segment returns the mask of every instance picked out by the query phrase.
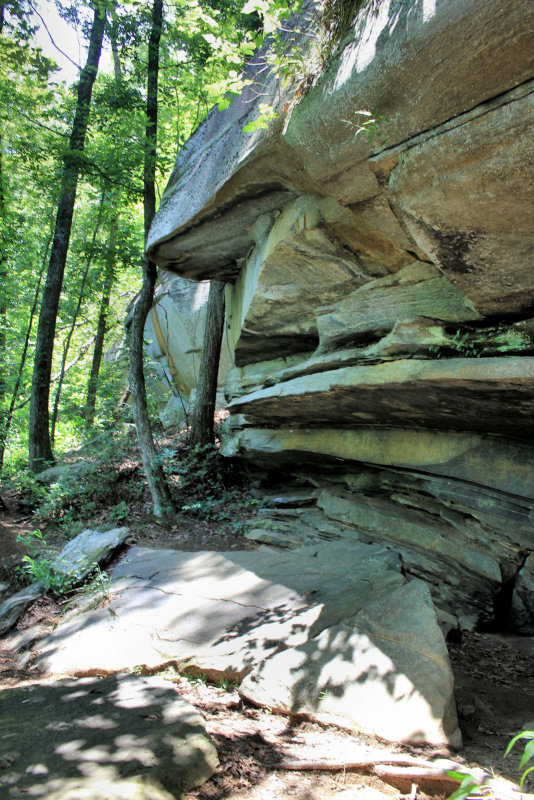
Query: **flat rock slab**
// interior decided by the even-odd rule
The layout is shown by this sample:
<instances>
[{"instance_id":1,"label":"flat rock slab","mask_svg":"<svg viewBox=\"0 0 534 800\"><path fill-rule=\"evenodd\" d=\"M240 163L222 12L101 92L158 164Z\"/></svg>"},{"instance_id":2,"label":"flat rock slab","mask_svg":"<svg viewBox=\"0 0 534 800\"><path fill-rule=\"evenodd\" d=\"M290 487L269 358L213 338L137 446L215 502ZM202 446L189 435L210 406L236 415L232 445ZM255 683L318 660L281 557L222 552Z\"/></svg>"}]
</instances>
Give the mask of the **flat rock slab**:
<instances>
[{"instance_id":1,"label":"flat rock slab","mask_svg":"<svg viewBox=\"0 0 534 800\"><path fill-rule=\"evenodd\" d=\"M324 648L324 641L339 641L337 626L349 626L346 636L356 636L353 617L384 601L384 613L403 623L403 603L413 603L418 609L411 614L410 645L425 638L425 648L416 647L413 659L417 666L404 681L413 688L403 700L404 730L397 720L391 738L412 739L411 709L417 707L419 740L457 742L452 683L446 649L430 598L417 593L394 594L407 585L398 555L387 547L343 539L285 551L268 548L231 553L195 552L133 548L113 572L110 589L113 596L109 606L81 614L75 614L36 647L41 651L36 664L47 674L90 674L130 669L140 664L150 669L171 662L204 672L211 677L224 676L242 681L250 672L283 676L277 701L270 699L267 705L292 709L284 700L292 695L291 672L283 673L285 660L306 654L303 668L312 693L319 694L322 675L315 670L319 659L330 658L334 670L346 671L344 686L356 680L364 690L368 682L385 686L383 707L384 717L393 717L400 698L390 691L390 674L397 659L399 675L407 668L406 659L388 646L388 638L366 634L375 647L366 657L364 670L350 659L345 649ZM346 726L374 730L355 708L352 719L343 718ZM440 653L440 668L434 670L424 653ZM444 724L439 713L449 713L450 706L453 722ZM354 659L362 659L361 648L353 647ZM423 725L421 707L428 711L427 725ZM444 695L442 704L433 702L435 694ZM426 706L419 696L427 697Z\"/></svg>"},{"instance_id":2,"label":"flat rock slab","mask_svg":"<svg viewBox=\"0 0 534 800\"><path fill-rule=\"evenodd\" d=\"M343 623L324 630L319 636L303 645L280 652L262 664L245 678L240 687L241 695L256 703L286 713L305 714L326 723L332 723L349 728L361 728L389 740L417 742L444 743L460 747L462 742L453 701L453 681L444 639L435 635L436 617L428 586L421 581L412 581L368 603L363 609Z\"/></svg>"},{"instance_id":3,"label":"flat rock slab","mask_svg":"<svg viewBox=\"0 0 534 800\"><path fill-rule=\"evenodd\" d=\"M184 552L133 547L113 572L110 587L112 600L109 606L70 618L37 647L42 651L38 663L44 672L56 674L87 674L91 669L110 672L142 665L152 668L170 661L188 663L233 677L242 677L261 661L285 646L301 644L310 636L356 612L379 590L390 590L404 583L400 560L394 552L383 546L343 541L300 548L291 556L269 548L224 554L213 552Z\"/></svg>"},{"instance_id":4,"label":"flat rock slab","mask_svg":"<svg viewBox=\"0 0 534 800\"><path fill-rule=\"evenodd\" d=\"M170 684L161 678L132 676L112 676L104 679L88 678L9 689L0 693L0 758L2 797L11 798L34 797L54 800L170 800L179 796L183 790L202 784L212 775L218 763L217 753L205 731L202 719L195 709L178 696Z\"/></svg>"}]
</instances>

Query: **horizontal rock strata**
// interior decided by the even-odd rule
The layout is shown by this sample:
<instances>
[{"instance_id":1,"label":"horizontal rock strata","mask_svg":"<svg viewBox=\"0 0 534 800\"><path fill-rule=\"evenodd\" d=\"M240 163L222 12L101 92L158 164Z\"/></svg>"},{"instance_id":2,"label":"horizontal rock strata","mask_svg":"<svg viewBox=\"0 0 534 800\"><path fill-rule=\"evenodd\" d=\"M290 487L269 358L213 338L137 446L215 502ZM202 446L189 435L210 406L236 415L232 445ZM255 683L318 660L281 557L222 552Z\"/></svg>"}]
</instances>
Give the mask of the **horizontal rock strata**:
<instances>
[{"instance_id":1,"label":"horizontal rock strata","mask_svg":"<svg viewBox=\"0 0 534 800\"><path fill-rule=\"evenodd\" d=\"M271 79L259 94L272 100L278 116L270 128L245 132L242 125L258 114L252 86L223 113L214 110L181 153L149 238L149 255L162 266L198 280L211 276L227 280L227 336L234 365L226 379L231 415L223 449L280 477L283 472L317 489L323 531L340 524L345 535L393 546L401 553L406 574L426 579L438 607L464 625L512 625L517 631L531 632L534 616L530 555L534 548L534 289L532 221L534 217L534 68L534 7L520 0L510 2L459 0L443 3L381 1L363 4L331 57L296 103ZM256 531L255 538L293 547L313 536L301 515L302 527Z\"/></svg>"}]
</instances>

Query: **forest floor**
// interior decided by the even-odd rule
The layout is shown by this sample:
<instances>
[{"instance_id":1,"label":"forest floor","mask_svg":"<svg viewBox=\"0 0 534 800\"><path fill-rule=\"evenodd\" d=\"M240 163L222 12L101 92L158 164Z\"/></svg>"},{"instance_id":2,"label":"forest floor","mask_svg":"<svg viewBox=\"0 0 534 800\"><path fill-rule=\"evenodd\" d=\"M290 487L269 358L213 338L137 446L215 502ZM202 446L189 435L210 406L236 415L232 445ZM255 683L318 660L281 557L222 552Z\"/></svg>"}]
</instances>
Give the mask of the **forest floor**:
<instances>
[{"instance_id":1,"label":"forest floor","mask_svg":"<svg viewBox=\"0 0 534 800\"><path fill-rule=\"evenodd\" d=\"M494 772L516 782L519 778L519 750L504 760L503 755L510 738L524 727L534 728L534 644L532 638L498 634L463 632L460 641L448 645L455 680L458 713L465 746L460 753L434 752L427 748L391 746L377 740L299 719L284 717L244 703L233 686L227 691L201 681L172 676L179 694L195 706L204 718L219 753L220 765L212 779L197 791L189 794L190 800L270 800L274 798L294 798L298 800L322 800L336 797L346 800L378 800L401 796L401 792L373 775L343 770L320 769L295 771L280 767L281 754L289 745L297 748L299 759L315 762L335 757L350 745L358 743L427 757L440 755ZM148 547L171 548L189 551L250 549L255 546L243 536L244 524L236 524L235 514L230 520L200 520L179 515L175 524L164 526L155 523L149 516L146 495L129 501L128 518L117 524L127 524L132 531L131 543ZM36 528L35 520L13 489L2 493L3 507L0 511L0 582L10 579L26 548L16 537ZM53 626L61 611L62 601L49 596L37 600L16 625L19 630L35 625ZM0 651L0 689L39 680L32 671L14 672L8 658L3 660ZM111 522L109 505L95 506L91 519L85 519L85 528ZM48 543L59 548L65 541L64 531L49 523L46 527ZM238 522L245 523L250 514L245 507Z\"/></svg>"}]
</instances>

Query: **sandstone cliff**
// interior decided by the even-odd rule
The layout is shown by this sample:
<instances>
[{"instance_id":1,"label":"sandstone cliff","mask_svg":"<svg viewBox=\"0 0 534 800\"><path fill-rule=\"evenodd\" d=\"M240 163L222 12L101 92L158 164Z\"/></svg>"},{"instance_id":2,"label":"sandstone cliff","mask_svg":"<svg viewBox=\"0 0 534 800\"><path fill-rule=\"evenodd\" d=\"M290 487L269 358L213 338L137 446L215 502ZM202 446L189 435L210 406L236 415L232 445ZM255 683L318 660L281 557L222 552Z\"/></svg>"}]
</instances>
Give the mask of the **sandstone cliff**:
<instances>
[{"instance_id":1,"label":"sandstone cliff","mask_svg":"<svg viewBox=\"0 0 534 800\"><path fill-rule=\"evenodd\" d=\"M152 260L187 278L227 280L227 333L234 365L227 382L232 426L224 444L227 454L237 453L266 468L282 468L317 487L324 521L367 542L383 541L402 554L406 574L425 578L444 617L452 614L465 628L496 618L522 632L534 632L534 444L534 189L534 6L524 0L380 0L363 6L343 42L294 108L273 79L260 98L253 84L223 113L214 110L181 152L148 241ZM269 130L242 131L267 93L281 112ZM371 143L361 128L360 109L387 118Z\"/></svg>"}]
</instances>

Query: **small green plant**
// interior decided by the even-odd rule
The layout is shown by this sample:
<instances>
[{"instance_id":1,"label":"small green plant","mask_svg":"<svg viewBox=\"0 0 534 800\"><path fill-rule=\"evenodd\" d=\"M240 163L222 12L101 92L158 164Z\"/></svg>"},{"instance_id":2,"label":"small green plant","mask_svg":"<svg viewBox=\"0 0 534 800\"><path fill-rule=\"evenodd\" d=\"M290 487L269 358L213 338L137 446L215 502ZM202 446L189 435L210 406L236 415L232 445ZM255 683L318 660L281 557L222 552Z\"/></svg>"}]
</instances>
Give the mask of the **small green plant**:
<instances>
[{"instance_id":1,"label":"small green plant","mask_svg":"<svg viewBox=\"0 0 534 800\"><path fill-rule=\"evenodd\" d=\"M483 348L481 344L472 340L470 332L464 332L457 330L449 340L449 342L446 346L438 345L434 345L429 348L429 352L439 359L444 355L459 355L466 358L480 358L483 354Z\"/></svg>"},{"instance_id":2,"label":"small green plant","mask_svg":"<svg viewBox=\"0 0 534 800\"><path fill-rule=\"evenodd\" d=\"M186 678L189 683L195 686L206 685L208 681L206 673L201 672L193 674L191 673L186 673L184 677Z\"/></svg>"},{"instance_id":3,"label":"small green plant","mask_svg":"<svg viewBox=\"0 0 534 800\"><path fill-rule=\"evenodd\" d=\"M121 522L125 520L129 515L130 511L128 505L126 501L122 500L110 509L109 514L109 521L113 523L117 522Z\"/></svg>"},{"instance_id":4,"label":"small green plant","mask_svg":"<svg viewBox=\"0 0 534 800\"><path fill-rule=\"evenodd\" d=\"M21 534L17 537L17 541L21 542L29 552L22 557L23 566L18 569L21 579L26 578L26 583L36 581L42 583L46 591L50 591L58 596L65 595L76 581L76 576L67 575L54 569L53 555L48 547L41 531L35 530L25 534Z\"/></svg>"},{"instance_id":5,"label":"small green plant","mask_svg":"<svg viewBox=\"0 0 534 800\"><path fill-rule=\"evenodd\" d=\"M388 127L391 121L386 115L365 109L360 109L355 112L356 116L356 121L351 123L356 129L355 137L363 133L370 146L378 134L380 137L378 142L381 148L386 145L388 140Z\"/></svg>"},{"instance_id":6,"label":"small green plant","mask_svg":"<svg viewBox=\"0 0 534 800\"><path fill-rule=\"evenodd\" d=\"M446 800L464 800L468 797L482 797L486 792L482 788L481 784L473 775L453 770L447 770L446 774L450 777L460 782L459 786Z\"/></svg>"},{"instance_id":7,"label":"small green plant","mask_svg":"<svg viewBox=\"0 0 534 800\"><path fill-rule=\"evenodd\" d=\"M454 770L447 770L446 774L460 782L459 786L446 800L465 800L466 797L478 798L482 797L491 798L494 794L489 787L485 785L485 779L477 779L474 775ZM504 756L508 755L516 743L522 739L526 740L519 766L522 770L534 757L534 731L530 730L523 730L516 734L510 741L505 751ZM534 764L523 770L520 781L520 789L522 790L527 775L534 770Z\"/></svg>"},{"instance_id":8,"label":"small green plant","mask_svg":"<svg viewBox=\"0 0 534 800\"><path fill-rule=\"evenodd\" d=\"M509 754L514 745L521 739L525 739L526 743L524 746L519 768L522 769L534 756L534 731L530 730L523 730L514 736L508 745L505 752L505 757ZM520 781L520 787L522 790L525 779L530 772L534 770L534 764L523 771Z\"/></svg>"},{"instance_id":9,"label":"small green plant","mask_svg":"<svg viewBox=\"0 0 534 800\"><path fill-rule=\"evenodd\" d=\"M225 677L219 679L216 684L217 688L229 693L233 692L237 687L237 682L229 679Z\"/></svg>"}]
</instances>

